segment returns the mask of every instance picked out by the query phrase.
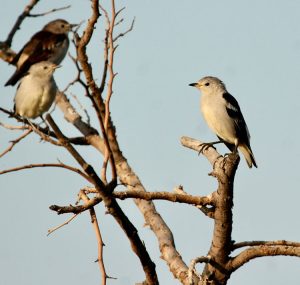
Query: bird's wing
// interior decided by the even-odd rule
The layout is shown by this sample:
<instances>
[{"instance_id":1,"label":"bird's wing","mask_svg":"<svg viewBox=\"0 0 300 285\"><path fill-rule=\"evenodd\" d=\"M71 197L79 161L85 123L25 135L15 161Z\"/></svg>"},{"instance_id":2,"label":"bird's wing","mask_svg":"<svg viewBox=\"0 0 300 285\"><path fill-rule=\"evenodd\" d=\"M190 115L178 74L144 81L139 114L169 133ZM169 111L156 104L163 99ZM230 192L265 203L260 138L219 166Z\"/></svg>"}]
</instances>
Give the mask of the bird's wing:
<instances>
[{"instance_id":1,"label":"bird's wing","mask_svg":"<svg viewBox=\"0 0 300 285\"><path fill-rule=\"evenodd\" d=\"M66 38L66 34L54 34L50 32L46 31L40 31L34 35L20 51L14 59L12 63L16 64L19 60L22 55L26 55L28 58L23 62L29 62L32 64L45 60L46 60L51 56L54 49L62 44Z\"/></svg>"},{"instance_id":2,"label":"bird's wing","mask_svg":"<svg viewBox=\"0 0 300 285\"><path fill-rule=\"evenodd\" d=\"M245 121L237 101L232 95L228 93L223 93L223 97L226 102L226 109L229 116L233 119L236 131L240 140L248 145L250 145L250 135Z\"/></svg>"},{"instance_id":3,"label":"bird's wing","mask_svg":"<svg viewBox=\"0 0 300 285\"><path fill-rule=\"evenodd\" d=\"M39 62L48 60L53 54L55 48L63 44L64 40L66 39L66 35L62 34L54 34L50 32L46 31L40 31L34 35L31 39L20 51L15 57L12 63L17 65L17 69L10 79L6 82L5 86L10 85L15 85L18 80L24 76L29 69L31 65Z\"/></svg>"}]
</instances>

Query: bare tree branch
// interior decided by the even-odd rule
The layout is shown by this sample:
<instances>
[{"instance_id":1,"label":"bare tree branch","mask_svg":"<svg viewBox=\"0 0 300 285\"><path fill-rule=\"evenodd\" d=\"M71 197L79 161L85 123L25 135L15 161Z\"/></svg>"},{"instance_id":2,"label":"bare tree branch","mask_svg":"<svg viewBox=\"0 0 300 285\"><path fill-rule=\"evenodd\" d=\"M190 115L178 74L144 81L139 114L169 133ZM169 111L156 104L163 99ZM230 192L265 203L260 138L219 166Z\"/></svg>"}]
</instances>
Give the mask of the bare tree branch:
<instances>
[{"instance_id":1,"label":"bare tree branch","mask_svg":"<svg viewBox=\"0 0 300 285\"><path fill-rule=\"evenodd\" d=\"M205 149L203 154L213 166L213 171L211 175L217 178L219 183L218 188L212 195L205 197L192 196L181 192L172 193L166 192L146 192L137 174L133 171L120 149L116 136L115 128L110 115L110 100L113 93L113 85L116 74L113 69L114 53L116 49L115 42L133 29L135 18L127 31L113 37L113 31L116 26L123 22L123 19L117 19L123 9L116 11L114 0L111 0L111 16L99 5L99 1L92 0L92 14L86 27L81 37L76 33L77 58L72 58L78 70L77 76L71 84L77 82L82 85L96 112L101 130L101 135L88 123L84 122L63 93L58 94L57 99L58 105L64 114L66 120L72 124L82 133L82 137L66 138L50 116L48 119L55 132L32 123L32 127L39 136L56 145L65 147L81 166L83 170L61 164L35 164L4 170L0 174L36 167L61 167L78 173L95 186L88 192L95 196L90 198L82 192L83 205L62 207L58 206L50 206L59 214L71 212L76 214L89 209L95 229L98 242L99 267L101 265L103 285L108 277L105 272L104 263L101 264L103 243L93 207L102 201L109 212L116 220L127 236L134 252L138 255L146 275L146 284L158 284L155 267L135 228L120 208L116 200L133 198L144 217L145 221L157 237L162 257L166 262L174 276L183 284L198 284L200 279L201 284L225 284L231 273L247 262L257 257L279 255L300 256L300 243L288 241L247 241L233 244L231 237L232 225L233 185L236 168L239 160L237 156L231 155L224 157L220 156L214 148ZM176 249L173 234L159 214L151 201L156 199L189 204L197 206L202 212L214 220L214 233L212 243L207 257L193 259L189 268L185 263ZM106 31L104 54L105 60L100 87L95 83L93 71L86 50L100 16L99 7L103 10L108 24ZM31 14L31 10L39 1L30 2L18 19L5 42L0 43L0 57L9 63L15 54L10 48L13 38L25 18L29 16L41 16L60 9L56 9L40 14ZM91 145L104 155L104 159L101 180L96 172L82 157L72 144L85 145ZM2 156L13 148L15 144L31 133L29 126L21 127L1 125L10 129L23 129L27 130L6 149ZM187 137L182 137L181 142L184 146L199 151L201 142ZM117 176L122 184L126 186L129 191L121 192L114 192ZM196 262L202 262L206 263L202 276L198 275L195 269ZM112 181L107 183L107 164L109 160L112 171ZM17 117L10 111L0 108L1 111L21 122L22 118ZM248 247L234 257L230 257L232 250ZM73 217L58 228L70 222L75 216ZM106 96L102 96L107 85ZM86 79L80 79L82 74Z\"/></svg>"},{"instance_id":2,"label":"bare tree branch","mask_svg":"<svg viewBox=\"0 0 300 285\"><path fill-rule=\"evenodd\" d=\"M38 4L39 0L31 0L30 2L25 8L21 15L19 15L19 16L13 27L4 43L8 47L10 47L12 43L12 40L17 30L19 30L22 23L27 16L28 18L28 16L33 8Z\"/></svg>"},{"instance_id":3,"label":"bare tree branch","mask_svg":"<svg viewBox=\"0 0 300 285\"><path fill-rule=\"evenodd\" d=\"M121 37L123 37L128 33L132 31L134 26L135 20L135 18L134 18L131 23L131 25L125 32L121 33L114 38L113 40L114 42L116 41Z\"/></svg>"},{"instance_id":4,"label":"bare tree branch","mask_svg":"<svg viewBox=\"0 0 300 285\"><path fill-rule=\"evenodd\" d=\"M77 56L83 71L84 72L88 87L89 87L92 93L91 96L88 96L91 100L95 109L101 129L104 141L105 147L108 153L111 163L112 175L112 179L116 180L117 175L116 172L114 159L109 143L106 132L105 123L104 125L101 109L102 104L103 106L103 101L99 92L99 89L96 84L93 77L92 68L88 61L88 57L86 51L86 47L90 41L93 34L94 28L97 21L100 16L99 9L99 1L95 0L92 3L92 10L93 12L90 18L82 37L76 36ZM114 1L112 1L112 5L114 8Z\"/></svg>"},{"instance_id":5,"label":"bare tree branch","mask_svg":"<svg viewBox=\"0 0 300 285\"><path fill-rule=\"evenodd\" d=\"M79 215L79 213L77 214L72 215L72 217L67 220L67 221L60 225L48 230L47 236L48 236L57 230L65 226L66 225L67 225L74 219Z\"/></svg>"},{"instance_id":6,"label":"bare tree branch","mask_svg":"<svg viewBox=\"0 0 300 285\"><path fill-rule=\"evenodd\" d=\"M0 120L0 126L9 130L26 130L30 129L29 127L24 125L20 126L11 125L3 123Z\"/></svg>"},{"instance_id":7,"label":"bare tree branch","mask_svg":"<svg viewBox=\"0 0 300 285\"><path fill-rule=\"evenodd\" d=\"M46 12L34 14L30 13L29 12L28 17L39 17L43 16L56 12L68 9L72 6L70 5L68 5L63 7L57 8L55 8L50 10Z\"/></svg>"},{"instance_id":8,"label":"bare tree branch","mask_svg":"<svg viewBox=\"0 0 300 285\"><path fill-rule=\"evenodd\" d=\"M271 246L278 245L289 246L300 247L300 243L298 242L289 241L283 240L278 240L276 241L246 241L233 244L232 247L233 250L238 249L243 247L254 246L264 245Z\"/></svg>"},{"instance_id":9,"label":"bare tree branch","mask_svg":"<svg viewBox=\"0 0 300 285\"><path fill-rule=\"evenodd\" d=\"M188 272L188 277L187 275L188 281L189 283L187 284L191 285L195 284L194 279L194 275L197 275L200 280L202 281L202 279L201 275L198 274L195 267L197 263L207 263L211 262L211 258L208 256L202 256L194 259L190 262L190 264Z\"/></svg>"},{"instance_id":10,"label":"bare tree branch","mask_svg":"<svg viewBox=\"0 0 300 285\"><path fill-rule=\"evenodd\" d=\"M188 266L184 263L180 254L176 249L172 232L156 210L153 202L137 199L135 202L145 219L146 224L148 224L157 237L162 257L167 263L175 278L179 279L181 282L185 282L188 269ZM115 127L110 119L108 133L110 143L116 163L116 169L121 182L129 188L129 190L147 192L139 179L139 178L131 168L127 160L122 153L118 144L115 133ZM61 92L58 96L57 104L64 114L66 120L74 125L82 134L86 136L87 141L96 149L103 154L105 150L104 141L97 134L93 128L82 122L81 118L63 94ZM80 208L70 206L67 212L81 212L90 207L81 205ZM96 200L91 200L91 206L100 202ZM58 210L58 215L64 211ZM55 206L53 206L52 210L56 210Z\"/></svg>"},{"instance_id":11,"label":"bare tree branch","mask_svg":"<svg viewBox=\"0 0 300 285\"><path fill-rule=\"evenodd\" d=\"M114 56L115 49L113 41L113 35L115 23L116 14L115 9L115 2L111 0L112 6L111 18L109 18L107 11L102 8L103 12L104 11L107 22L106 36L105 43L105 58L107 61L107 67L109 75L109 78L107 86L107 94L104 105L105 105L104 112L104 120L103 137L107 137L106 136L110 115L110 100L113 93L112 88L114 79L116 75L113 70ZM105 148L104 159L101 174L102 179L106 180L107 166L109 159L113 157L109 146ZM114 179L116 176L116 172L115 165L111 163L112 170Z\"/></svg>"},{"instance_id":12,"label":"bare tree branch","mask_svg":"<svg viewBox=\"0 0 300 285\"><path fill-rule=\"evenodd\" d=\"M186 147L194 150L198 152L200 151L202 142L198 140L184 136L181 139L181 144ZM214 163L220 158L222 158L222 156L218 153L214 147L209 147L203 151L203 154L214 167Z\"/></svg>"},{"instance_id":13,"label":"bare tree branch","mask_svg":"<svg viewBox=\"0 0 300 285\"><path fill-rule=\"evenodd\" d=\"M14 172L27 169L39 168L46 167L54 167L63 168L71 171L76 173L80 175L87 180L87 181L92 182L92 181L88 175L87 175L79 169L62 163L42 163L38 164L31 164L13 168L8 169L1 171L0 170L0 175L2 175L8 173Z\"/></svg>"},{"instance_id":14,"label":"bare tree branch","mask_svg":"<svg viewBox=\"0 0 300 285\"><path fill-rule=\"evenodd\" d=\"M65 137L52 118L50 114L47 114L46 119L47 120L54 131L57 137L61 143L69 152L73 157L79 164L83 169L85 173L89 176L89 181L91 181L99 192L100 193L104 191L105 187L105 186L96 173L91 165L86 162L83 158L75 149L70 143L67 137Z\"/></svg>"},{"instance_id":15,"label":"bare tree branch","mask_svg":"<svg viewBox=\"0 0 300 285\"><path fill-rule=\"evenodd\" d=\"M103 247L104 245L97 217L96 213L93 207L92 207L88 210L90 211L91 221L93 225L95 232L97 240L98 248L98 259L97 259L102 278L102 285L106 285L106 281L108 277L106 271L103 258ZM79 194L79 197L86 203L90 200L83 190L81 190Z\"/></svg>"},{"instance_id":16,"label":"bare tree branch","mask_svg":"<svg viewBox=\"0 0 300 285\"><path fill-rule=\"evenodd\" d=\"M278 256L282 255L287 256L291 256L300 257L300 248L299 246L295 247L296 246L280 245L270 245L264 244L266 245L254 246L249 247L251 248L246 249L239 254L230 261L228 262L227 269L231 272L233 272L242 266L246 263L255 258L261 257L272 256Z\"/></svg>"},{"instance_id":17,"label":"bare tree branch","mask_svg":"<svg viewBox=\"0 0 300 285\"><path fill-rule=\"evenodd\" d=\"M180 194L167 192L152 192L130 191L115 191L112 193L112 197L122 200L132 198L136 199L140 199L148 201L157 200L163 200L172 202L183 203L193 205L207 205L211 203L211 199L208 197L201 197L184 194ZM51 209L56 211L60 214L65 213L76 213L81 212L87 210L91 207L94 206L102 201L101 197L97 196L89 200L89 206L84 208L80 205L81 206L59 206L55 205L51 206ZM91 193L97 193L94 188L89 188Z\"/></svg>"},{"instance_id":18,"label":"bare tree branch","mask_svg":"<svg viewBox=\"0 0 300 285\"><path fill-rule=\"evenodd\" d=\"M155 265L150 258L145 246L139 237L138 233L136 229L124 213L114 198L111 197L111 193L116 186L115 181L105 186L94 170L91 165L88 164L74 148L67 139L62 133L49 114L45 117L49 123L56 134L58 138L69 152L77 161L88 175L93 182L94 186L98 191L108 211L116 220L120 226L126 234L131 244L132 249L139 258L144 270L146 277L147 282L151 285L158 284L157 276L155 269Z\"/></svg>"},{"instance_id":19,"label":"bare tree branch","mask_svg":"<svg viewBox=\"0 0 300 285\"><path fill-rule=\"evenodd\" d=\"M30 128L29 130L25 131L21 136L16 139L12 141L11 140L11 145L5 150L1 153L0 154L0 158L2 157L13 149L13 147L23 139L29 135L32 131Z\"/></svg>"}]
</instances>

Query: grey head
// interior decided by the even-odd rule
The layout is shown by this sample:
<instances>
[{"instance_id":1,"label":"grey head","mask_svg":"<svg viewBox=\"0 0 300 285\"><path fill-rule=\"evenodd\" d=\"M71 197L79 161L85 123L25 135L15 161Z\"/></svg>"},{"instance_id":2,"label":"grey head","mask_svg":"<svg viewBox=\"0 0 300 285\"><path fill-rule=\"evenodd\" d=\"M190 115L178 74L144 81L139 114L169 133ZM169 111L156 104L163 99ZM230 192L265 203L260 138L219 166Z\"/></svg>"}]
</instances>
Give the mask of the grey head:
<instances>
[{"instance_id":1,"label":"grey head","mask_svg":"<svg viewBox=\"0 0 300 285\"><path fill-rule=\"evenodd\" d=\"M192 83L188 85L191 86L195 87L201 91L205 93L208 93L216 91L226 91L226 89L225 85L221 80L216 77L211 76L208 76L204 77L195 83Z\"/></svg>"},{"instance_id":2,"label":"grey head","mask_svg":"<svg viewBox=\"0 0 300 285\"><path fill-rule=\"evenodd\" d=\"M52 77L55 70L61 66L48 61L43 61L32 65L27 73L31 76L43 78L47 79Z\"/></svg>"},{"instance_id":3,"label":"grey head","mask_svg":"<svg viewBox=\"0 0 300 285\"><path fill-rule=\"evenodd\" d=\"M55 34L66 34L71 31L73 27L77 26L77 24L71 24L66 21L67 20L61 19L57 19L50 22L43 27L43 30L46 31L51 32Z\"/></svg>"}]
</instances>

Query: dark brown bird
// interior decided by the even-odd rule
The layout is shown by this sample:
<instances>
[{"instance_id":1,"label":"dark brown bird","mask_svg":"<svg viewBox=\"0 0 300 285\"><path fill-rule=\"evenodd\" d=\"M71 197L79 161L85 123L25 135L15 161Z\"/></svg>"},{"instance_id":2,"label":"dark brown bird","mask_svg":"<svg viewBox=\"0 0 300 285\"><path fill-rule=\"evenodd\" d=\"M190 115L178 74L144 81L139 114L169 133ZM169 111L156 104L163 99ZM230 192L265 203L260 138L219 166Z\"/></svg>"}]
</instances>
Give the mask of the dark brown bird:
<instances>
[{"instance_id":1,"label":"dark brown bird","mask_svg":"<svg viewBox=\"0 0 300 285\"><path fill-rule=\"evenodd\" d=\"M28 71L31 66L36 63L43 61L48 61L58 65L64 58L67 52L69 45L68 33L73 27L78 25L71 24L61 18L56 20L52 21L45 25L42 30L33 35L16 56L12 62L17 68L15 72L7 82L6 82L5 86L11 85L15 85Z\"/></svg>"}]
</instances>

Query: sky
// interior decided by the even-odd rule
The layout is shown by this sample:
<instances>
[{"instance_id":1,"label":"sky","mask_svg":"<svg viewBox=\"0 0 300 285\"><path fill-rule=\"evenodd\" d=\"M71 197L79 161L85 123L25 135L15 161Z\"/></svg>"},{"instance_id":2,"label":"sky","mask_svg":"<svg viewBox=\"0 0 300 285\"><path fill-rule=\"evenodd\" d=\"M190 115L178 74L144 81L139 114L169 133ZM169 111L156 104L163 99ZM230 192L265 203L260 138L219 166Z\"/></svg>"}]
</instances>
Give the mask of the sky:
<instances>
[{"instance_id":1,"label":"sky","mask_svg":"<svg viewBox=\"0 0 300 285\"><path fill-rule=\"evenodd\" d=\"M115 33L127 30L135 16L134 30L120 40L115 59L115 70L118 74L115 80L111 111L122 151L148 191L171 191L176 185L183 185L186 192L195 195L206 195L217 189L216 181L207 175L212 169L204 157L180 145L180 136L188 136L204 141L214 141L215 137L204 121L199 110L200 93L187 85L207 75L217 76L225 83L229 92L238 100L251 134L251 145L258 165L258 169L249 169L242 157L235 179L233 239L237 241L283 239L300 242L299 205L299 125L300 117L299 74L300 44L299 21L300 2L295 0L211 1L196 0L184 1L138 1L128 0L123 14L124 20ZM68 225L47 237L47 230L65 222L70 216L58 216L47 208L52 204L67 205L75 202L77 193L86 183L79 176L60 169L34 169L0 176L0 190L2 201L0 209L0 252L1 284L48 285L55 283L82 284L100 284L100 276L97 265L96 239L87 213L83 213ZM186 263L198 256L207 255L214 223L194 207L159 201L155 205L173 232L177 248ZM116 285L132 284L144 280L144 274L135 255L131 251L127 239L111 216L106 215L102 204L96 208L105 245L104 256L107 273L118 279L107 282ZM290 257L255 258L232 275L228 285L294 284L300 279L299 259ZM90 16L90 1L54 1L40 1L33 14L70 4L72 8L42 17L26 19L13 40L12 48L18 51L28 39L46 23L58 17L76 24ZM0 160L0 170L27 164L60 161L77 166L67 152L42 142L32 134ZM155 236L144 224L143 218L132 201L119 202L122 208L133 222L156 264L160 284L178 284L161 258ZM18 16L29 1L13 0L1 4L0 40L4 40ZM99 23L88 52L96 76L100 81L103 61L103 18ZM0 105L12 110L15 87L2 87L14 71L14 67L0 60ZM56 83L62 90L77 74L70 59L66 58L55 74ZM100 170L102 158L94 149L77 148L95 168ZM0 151L4 150L20 133L0 128ZM87 110L91 112L91 106L80 87L75 86L68 94L78 110L79 106L73 98L74 93ZM77 131L63 121L61 112L56 108L52 114L67 135L78 135ZM0 113L0 122L14 123ZM217 145L218 152L227 153L225 146ZM124 1L116 1L117 8L123 8ZM110 1L103 1L102 5L109 8ZM69 50L74 56L74 47ZM96 123L95 115L90 118Z\"/></svg>"}]
</instances>

